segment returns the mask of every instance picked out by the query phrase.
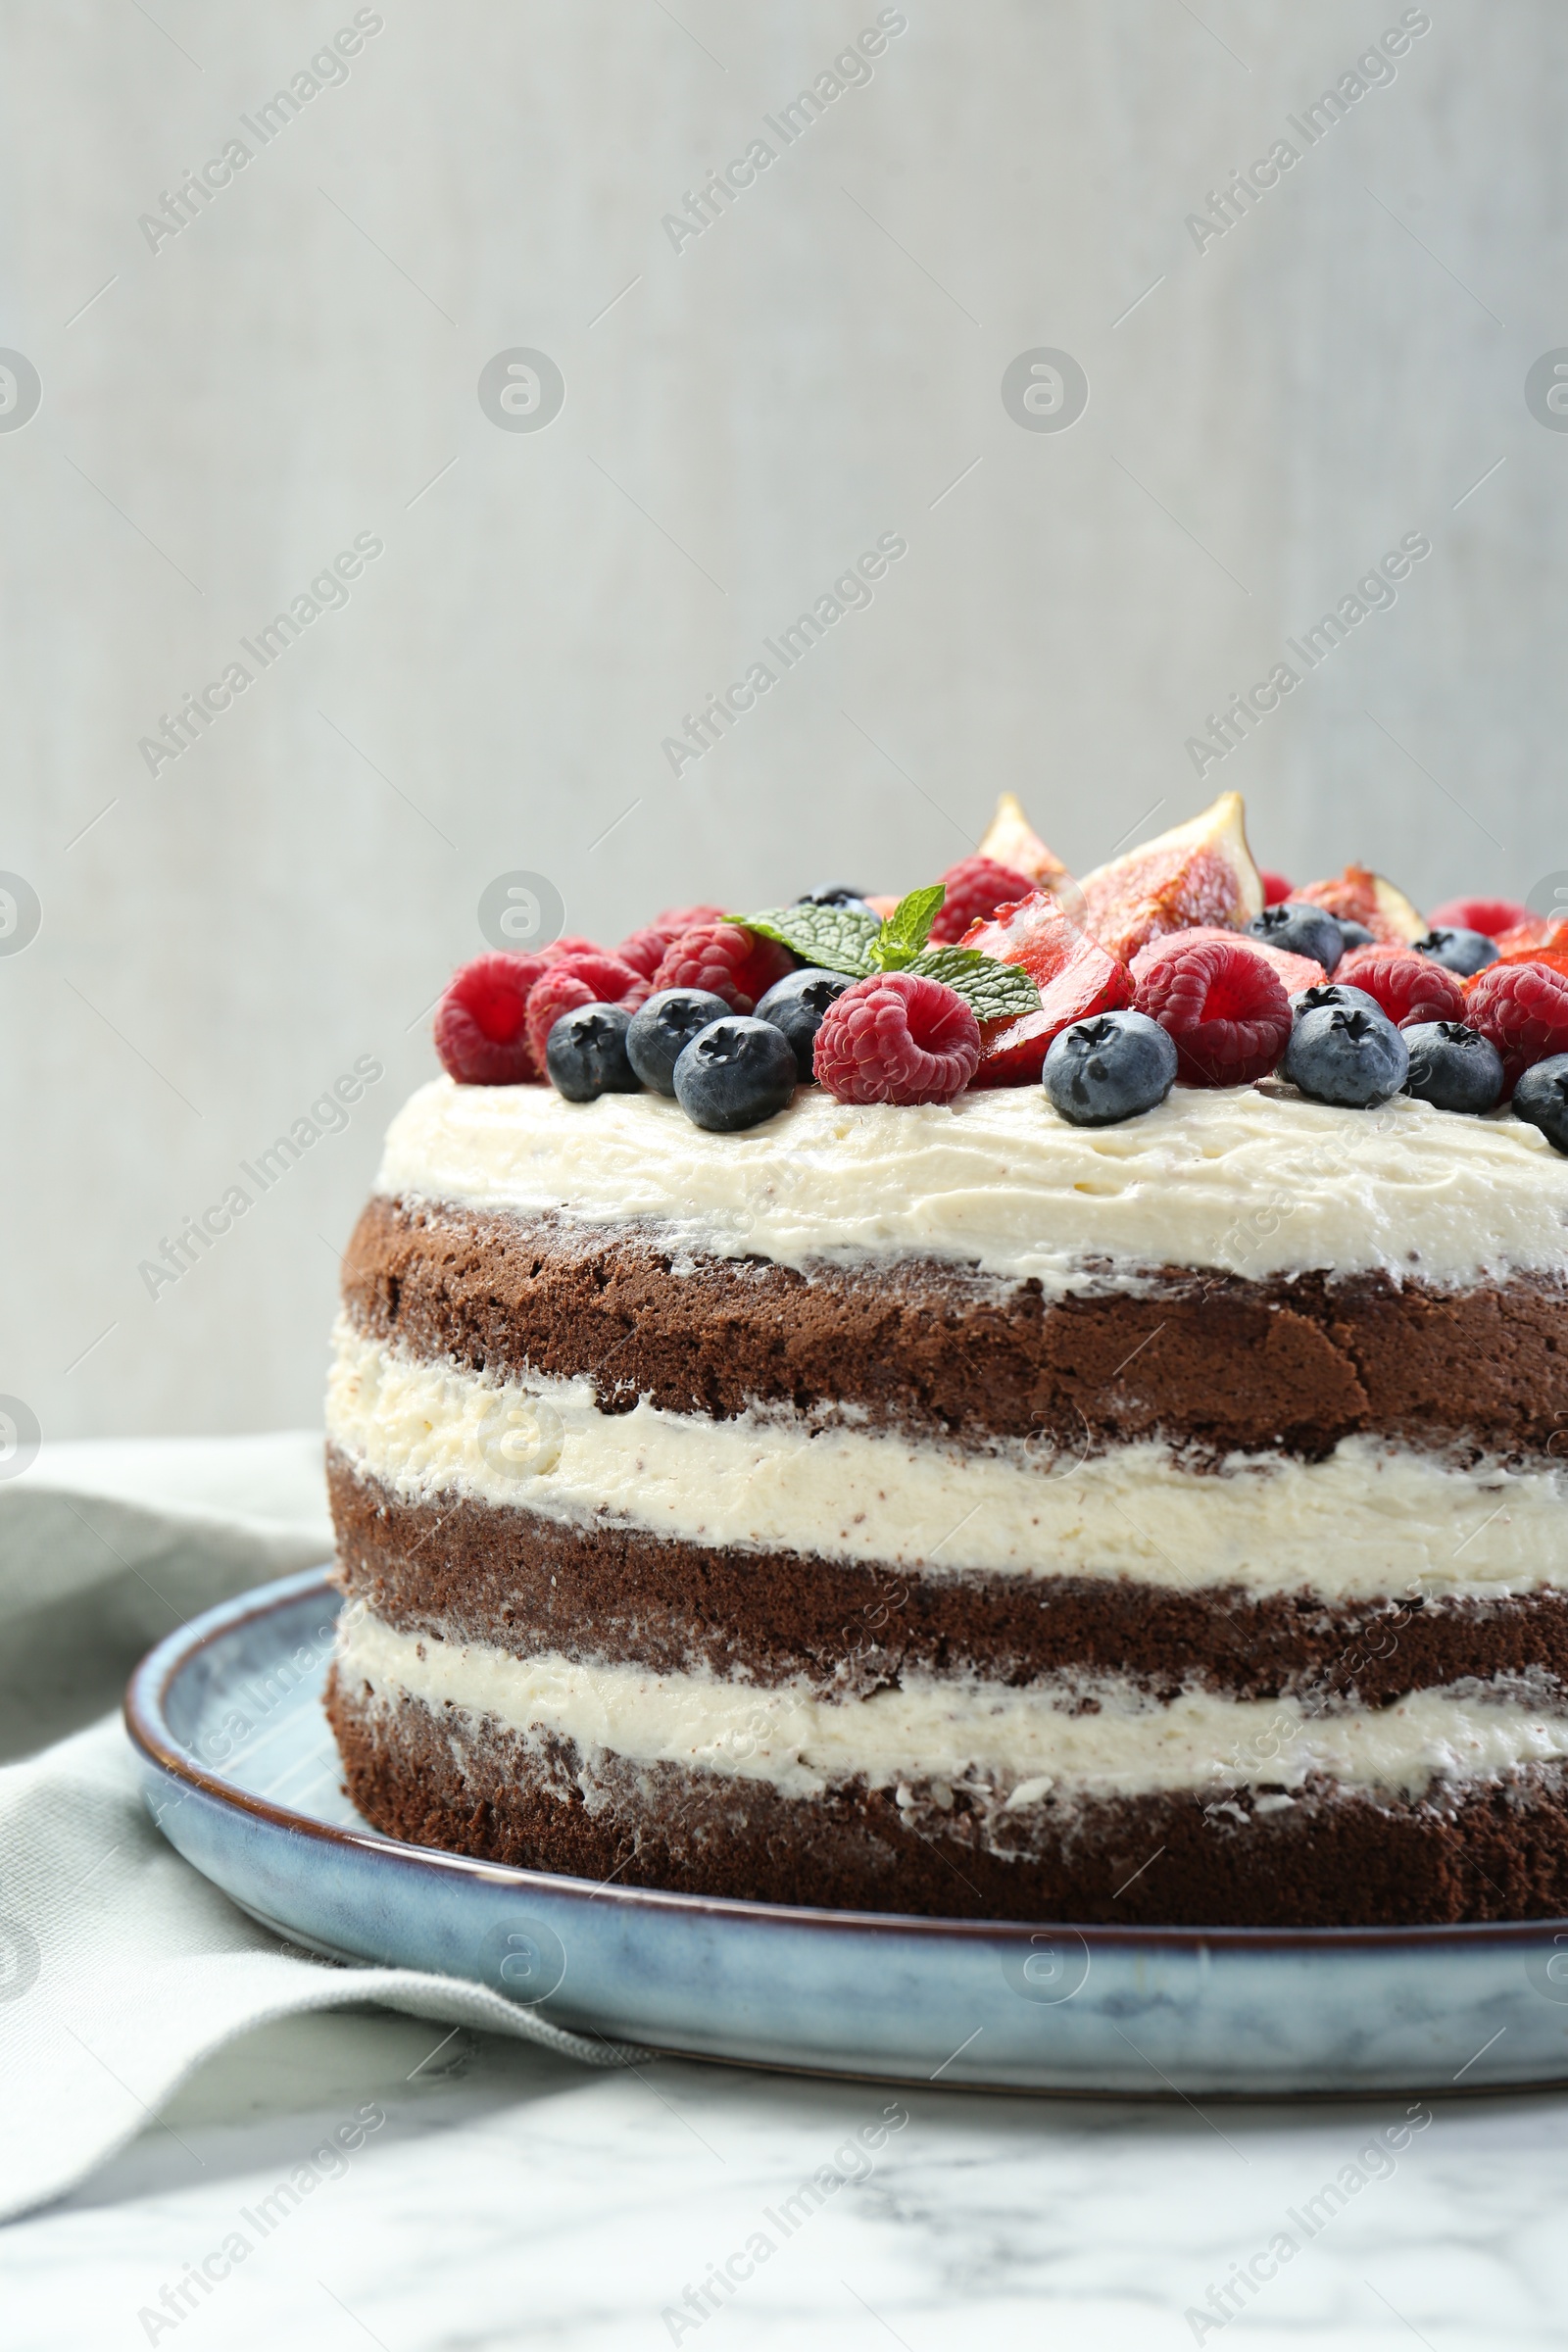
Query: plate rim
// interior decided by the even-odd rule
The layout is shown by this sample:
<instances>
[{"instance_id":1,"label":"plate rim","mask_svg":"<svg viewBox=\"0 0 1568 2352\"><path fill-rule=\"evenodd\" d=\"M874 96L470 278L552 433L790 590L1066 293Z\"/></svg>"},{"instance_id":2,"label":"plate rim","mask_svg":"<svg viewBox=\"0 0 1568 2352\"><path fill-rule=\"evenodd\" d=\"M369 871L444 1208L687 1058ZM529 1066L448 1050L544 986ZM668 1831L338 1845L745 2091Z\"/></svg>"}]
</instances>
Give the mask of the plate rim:
<instances>
[{"instance_id":1,"label":"plate rim","mask_svg":"<svg viewBox=\"0 0 1568 2352\"><path fill-rule=\"evenodd\" d=\"M122 1707L126 1734L140 1756L186 1788L271 1829L380 1857L405 1869L449 1872L506 1889L546 1891L554 1898L584 1903L603 1900L617 1908L830 1933L852 1933L964 1942L1025 1942L1045 1933L1076 1936L1093 1951L1151 1947L1171 1953L1217 1949L1238 1952L1425 1949L1527 1944L1568 1930L1568 1920L1552 1918L1375 1927L1201 1927L1038 1921L979 1920L773 1904L741 1897L710 1896L590 1881L416 1845L366 1829L325 1822L239 1788L209 1769L171 1731L164 1706L171 1686L204 1649L248 1623L271 1616L315 1591L341 1602L328 1560L245 1591L188 1619L153 1646L130 1674Z\"/></svg>"}]
</instances>

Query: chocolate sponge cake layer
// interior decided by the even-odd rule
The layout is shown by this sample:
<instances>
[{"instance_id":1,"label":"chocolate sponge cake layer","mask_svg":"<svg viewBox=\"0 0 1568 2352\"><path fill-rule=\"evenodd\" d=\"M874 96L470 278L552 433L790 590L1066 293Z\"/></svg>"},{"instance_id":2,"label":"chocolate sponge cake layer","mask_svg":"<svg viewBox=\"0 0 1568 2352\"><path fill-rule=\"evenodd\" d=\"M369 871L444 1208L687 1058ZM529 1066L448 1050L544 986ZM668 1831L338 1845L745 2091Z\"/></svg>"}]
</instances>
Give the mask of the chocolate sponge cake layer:
<instances>
[{"instance_id":1,"label":"chocolate sponge cake layer","mask_svg":"<svg viewBox=\"0 0 1568 2352\"><path fill-rule=\"evenodd\" d=\"M1374 1433L1428 1450L1457 1446L1553 1461L1568 1453L1568 1285L1534 1273L1450 1293L1365 1274L1334 1282L1316 1271L1259 1281L1176 1269L1141 1276L1136 1286L1048 1299L1036 1283L1009 1284L927 1257L801 1272L763 1259L690 1255L658 1229L374 1198L362 1216L345 1262L344 1304L357 1328L420 1357L446 1357L501 1377L591 1378L602 1410L629 1409L641 1396L665 1409L730 1419L758 1402L841 1411L920 1436L1049 1439L1068 1448L1167 1435L1212 1452L1272 1447L1316 1460L1347 1437Z\"/></svg>"},{"instance_id":2,"label":"chocolate sponge cake layer","mask_svg":"<svg viewBox=\"0 0 1568 2352\"><path fill-rule=\"evenodd\" d=\"M388 1701L335 1668L327 1701L354 1803L370 1824L391 1837L529 1869L702 1895L737 1895L776 1903L972 1919L1194 1926L1379 1926L1568 1915L1568 1794L1560 1767L1528 1768L1499 1781L1465 1787L1437 1782L1418 1799L1312 1784L1291 1798L1240 1796L1216 1807L1188 1792L1037 1804L999 1813L969 1791L935 1783L877 1789L852 1780L808 1800L785 1795L764 1781L640 1762L431 1710L412 1696Z\"/></svg>"},{"instance_id":3,"label":"chocolate sponge cake layer","mask_svg":"<svg viewBox=\"0 0 1568 2352\"><path fill-rule=\"evenodd\" d=\"M404 1501L335 1452L327 1461L341 1590L392 1627L502 1647L522 1658L541 1651L645 1666L654 1674L703 1670L770 1687L802 1677L818 1690L860 1697L910 1673L970 1675L1016 1686L1058 1674L1128 1677L1163 1700L1194 1685L1250 1699L1309 1691L1325 1707L1353 1696L1368 1707L1470 1678L1527 1680L1539 1697L1568 1687L1568 1594L1399 1596L1358 1603L1200 1587L1185 1590L1076 1574L910 1576L874 1564L665 1540L609 1521L583 1526L457 1495Z\"/></svg>"}]
</instances>

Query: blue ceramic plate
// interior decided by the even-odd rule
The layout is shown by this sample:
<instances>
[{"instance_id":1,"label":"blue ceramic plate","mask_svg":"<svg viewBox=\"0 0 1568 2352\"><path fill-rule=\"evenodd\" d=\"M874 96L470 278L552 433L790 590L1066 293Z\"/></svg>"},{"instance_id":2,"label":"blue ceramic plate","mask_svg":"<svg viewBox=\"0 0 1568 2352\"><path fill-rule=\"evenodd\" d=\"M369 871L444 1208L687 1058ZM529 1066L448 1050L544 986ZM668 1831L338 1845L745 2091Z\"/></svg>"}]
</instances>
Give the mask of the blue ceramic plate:
<instances>
[{"instance_id":1,"label":"blue ceramic plate","mask_svg":"<svg viewBox=\"0 0 1568 2352\"><path fill-rule=\"evenodd\" d=\"M709 2058L890 2080L1071 2092L1265 2094L1463 2090L1568 2082L1568 1923L1527 1922L1440 1929L1272 1931L998 1925L783 1907L662 1893L523 1871L402 1843L372 1832L348 1803L320 1699L339 1601L321 1570L306 1571L209 1611L152 1650L130 1683L125 1709L152 1815L174 1847L252 1915L304 1946L343 1959L410 1967L481 1982L569 2028Z\"/></svg>"}]
</instances>

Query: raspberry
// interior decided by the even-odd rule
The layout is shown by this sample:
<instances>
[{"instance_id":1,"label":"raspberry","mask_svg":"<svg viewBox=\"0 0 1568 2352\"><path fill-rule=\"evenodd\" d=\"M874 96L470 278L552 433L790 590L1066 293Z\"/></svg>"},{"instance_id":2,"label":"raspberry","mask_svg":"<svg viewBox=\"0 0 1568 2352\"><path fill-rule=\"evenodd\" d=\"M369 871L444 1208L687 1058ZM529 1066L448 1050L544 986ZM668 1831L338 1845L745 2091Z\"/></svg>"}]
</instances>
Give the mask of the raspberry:
<instances>
[{"instance_id":1,"label":"raspberry","mask_svg":"<svg viewBox=\"0 0 1568 2352\"><path fill-rule=\"evenodd\" d=\"M609 952L593 941L578 935L565 935L538 951L541 960L548 965L578 955L604 955Z\"/></svg>"},{"instance_id":2,"label":"raspberry","mask_svg":"<svg viewBox=\"0 0 1568 2352\"><path fill-rule=\"evenodd\" d=\"M947 894L929 931L931 945L956 944L972 922L990 920L1002 906L1013 905L1030 896L1036 886L1028 877L988 858L976 856L958 862L942 876Z\"/></svg>"},{"instance_id":3,"label":"raspberry","mask_svg":"<svg viewBox=\"0 0 1568 2352\"><path fill-rule=\"evenodd\" d=\"M1219 940L1229 945L1240 938L1250 951L1260 956L1280 977L1288 996L1320 983L1326 977L1322 964L1305 954L1295 953L1250 931L1239 935L1212 925L1158 936L1137 952L1129 966L1134 986L1153 964L1200 940Z\"/></svg>"},{"instance_id":4,"label":"raspberry","mask_svg":"<svg viewBox=\"0 0 1568 2352\"><path fill-rule=\"evenodd\" d=\"M541 1082L542 1071L527 1040L525 1018L531 992L547 967L541 956L501 952L482 955L462 968L450 982L434 1017L434 1044L445 1069L461 1084L494 1085Z\"/></svg>"},{"instance_id":5,"label":"raspberry","mask_svg":"<svg viewBox=\"0 0 1568 2352\"><path fill-rule=\"evenodd\" d=\"M1432 909L1428 917L1429 927L1470 929L1496 940L1503 932L1537 921L1528 906L1503 899L1459 898Z\"/></svg>"},{"instance_id":6,"label":"raspberry","mask_svg":"<svg viewBox=\"0 0 1568 2352\"><path fill-rule=\"evenodd\" d=\"M1263 890L1265 906L1290 902L1294 896L1294 886L1278 872L1267 869L1258 869Z\"/></svg>"},{"instance_id":7,"label":"raspberry","mask_svg":"<svg viewBox=\"0 0 1568 2352\"><path fill-rule=\"evenodd\" d=\"M602 950L565 956L548 966L529 999L526 1015L527 1042L538 1071L544 1071L548 1039L555 1022L565 1012L591 1003L623 1004L634 1009L649 995L648 982L631 967Z\"/></svg>"},{"instance_id":8,"label":"raspberry","mask_svg":"<svg viewBox=\"0 0 1568 2352\"><path fill-rule=\"evenodd\" d=\"M1335 979L1359 988L1372 997L1395 1025L1465 1020L1463 992L1453 974L1431 958L1385 944L1351 950L1335 969Z\"/></svg>"},{"instance_id":9,"label":"raspberry","mask_svg":"<svg viewBox=\"0 0 1568 2352\"><path fill-rule=\"evenodd\" d=\"M813 1056L815 1077L838 1101L858 1104L945 1102L960 1093L974 1074L980 1054L980 1030L972 1008L951 989L926 977L906 973L880 974L854 984L830 1005L817 1032Z\"/></svg>"},{"instance_id":10,"label":"raspberry","mask_svg":"<svg viewBox=\"0 0 1568 2352\"><path fill-rule=\"evenodd\" d=\"M696 906L691 907L667 910L655 917L653 923L636 931L621 942L613 952L623 961L629 964L651 982L667 948L685 932L720 919L725 911L714 906Z\"/></svg>"},{"instance_id":11,"label":"raspberry","mask_svg":"<svg viewBox=\"0 0 1568 2352\"><path fill-rule=\"evenodd\" d=\"M714 920L688 929L672 942L652 975L654 992L674 988L702 990L721 997L737 1014L751 1015L758 1002L775 982L795 968L795 958L781 946L735 923Z\"/></svg>"},{"instance_id":12,"label":"raspberry","mask_svg":"<svg viewBox=\"0 0 1568 2352\"><path fill-rule=\"evenodd\" d=\"M1188 1085L1202 1087L1244 1086L1268 1073L1277 1065L1291 1034L1292 1015L1285 988L1270 963L1250 945L1209 936L1151 962L1135 984L1134 1007L1157 1020L1177 1046L1179 1078Z\"/></svg>"},{"instance_id":13,"label":"raspberry","mask_svg":"<svg viewBox=\"0 0 1568 2352\"><path fill-rule=\"evenodd\" d=\"M1568 976L1541 963L1498 963L1485 968L1464 991L1463 1020L1489 1040L1502 1056L1504 1067L1503 1092L1506 1098L1529 1066L1568 1050Z\"/></svg>"}]
</instances>

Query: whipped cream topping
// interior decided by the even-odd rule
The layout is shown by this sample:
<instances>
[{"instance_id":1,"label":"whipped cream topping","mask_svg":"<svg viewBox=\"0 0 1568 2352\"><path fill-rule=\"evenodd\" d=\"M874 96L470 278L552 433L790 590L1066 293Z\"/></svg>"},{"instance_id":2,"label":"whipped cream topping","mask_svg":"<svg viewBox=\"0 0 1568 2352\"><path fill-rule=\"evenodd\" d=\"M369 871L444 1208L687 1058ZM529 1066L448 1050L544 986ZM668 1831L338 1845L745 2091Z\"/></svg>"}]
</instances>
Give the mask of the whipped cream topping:
<instances>
[{"instance_id":1,"label":"whipped cream topping","mask_svg":"<svg viewBox=\"0 0 1568 2352\"><path fill-rule=\"evenodd\" d=\"M1218 1471L1198 1475L1159 1442L1144 1440L1093 1455L1018 1444L981 1451L767 1409L725 1420L663 1411L643 1398L630 1412L601 1413L589 1380L515 1382L404 1354L343 1320L338 1323L326 1412L328 1437L359 1469L410 1502L455 1494L582 1524L605 1519L690 1544L886 1563L922 1576L949 1577L969 1569L1024 1576L1126 1577L1167 1590L1236 1585L1253 1594L1306 1591L1329 1599L1534 1591L1565 1581L1563 1476L1547 1467L1513 1472L1492 1461L1469 1468L1378 1439L1348 1438L1321 1463L1275 1454L1232 1454Z\"/></svg>"},{"instance_id":2,"label":"whipped cream topping","mask_svg":"<svg viewBox=\"0 0 1568 2352\"><path fill-rule=\"evenodd\" d=\"M1372 1111L1339 1110L1277 1091L1175 1089L1162 1106L1116 1126L1076 1129L1057 1117L1039 1087L973 1092L945 1106L851 1106L807 1088L776 1117L735 1136L697 1129L674 1102L648 1093L572 1105L546 1087L468 1088L441 1077L416 1092L390 1127L376 1190L525 1214L558 1211L594 1223L655 1221L691 1251L764 1256L792 1267L913 1253L976 1265L1004 1279L1037 1278L1049 1294L1131 1285L1158 1266L1203 1267L1253 1279L1319 1269L1459 1287L1494 1275L1568 1268L1568 1164L1535 1128L1505 1112L1466 1118L1400 1097Z\"/></svg>"},{"instance_id":3,"label":"whipped cream topping","mask_svg":"<svg viewBox=\"0 0 1568 2352\"><path fill-rule=\"evenodd\" d=\"M1195 1690L1162 1705L1115 1680L1024 1688L921 1677L859 1700L824 1701L801 1687L760 1690L700 1674L655 1675L634 1666L582 1663L552 1651L522 1661L497 1648L401 1633L358 1606L344 1613L337 1655L341 1674L367 1683L383 1703L409 1694L437 1713L451 1709L474 1727L486 1719L521 1736L570 1738L587 1761L605 1750L641 1764L669 1763L736 1779L768 1782L786 1796L816 1797L832 1785L862 1776L869 1785L979 1781L1019 1808L1048 1796L1118 1796L1183 1789L1296 1788L1318 1773L1347 1786L1417 1796L1435 1781L1471 1782L1568 1757L1568 1717L1519 1693L1477 1683L1411 1693L1389 1707L1308 1714L1298 1699L1244 1701Z\"/></svg>"}]
</instances>

